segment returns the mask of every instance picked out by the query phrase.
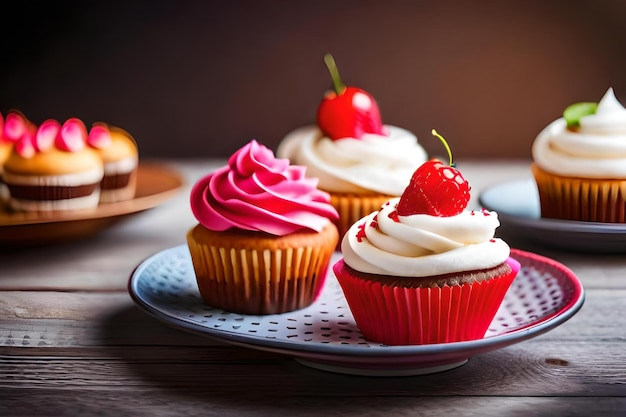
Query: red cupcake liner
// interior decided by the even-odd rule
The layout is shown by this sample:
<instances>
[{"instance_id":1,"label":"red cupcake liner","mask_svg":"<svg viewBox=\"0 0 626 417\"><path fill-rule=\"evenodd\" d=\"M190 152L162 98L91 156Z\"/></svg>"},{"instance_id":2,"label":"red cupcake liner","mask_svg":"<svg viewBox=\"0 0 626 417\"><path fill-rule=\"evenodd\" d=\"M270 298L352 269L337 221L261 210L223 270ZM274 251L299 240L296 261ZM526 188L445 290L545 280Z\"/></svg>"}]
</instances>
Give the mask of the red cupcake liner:
<instances>
[{"instance_id":1,"label":"red cupcake liner","mask_svg":"<svg viewBox=\"0 0 626 417\"><path fill-rule=\"evenodd\" d=\"M358 272L348 267L342 259L335 264L333 268L356 323L365 338L388 345L406 345L446 343L478 339L484 337L507 291L520 269L520 264L510 257L507 261L513 271L508 274L469 284L431 288L408 288L383 284L360 277Z\"/></svg>"}]
</instances>

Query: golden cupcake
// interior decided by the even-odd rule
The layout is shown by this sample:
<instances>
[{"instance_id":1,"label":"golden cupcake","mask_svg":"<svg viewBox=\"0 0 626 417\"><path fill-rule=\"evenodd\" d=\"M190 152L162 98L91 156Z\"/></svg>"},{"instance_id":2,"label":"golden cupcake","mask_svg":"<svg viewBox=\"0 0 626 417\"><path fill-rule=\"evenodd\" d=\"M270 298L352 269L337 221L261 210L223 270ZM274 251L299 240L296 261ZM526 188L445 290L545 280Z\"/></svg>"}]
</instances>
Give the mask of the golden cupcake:
<instances>
[{"instance_id":1,"label":"golden cupcake","mask_svg":"<svg viewBox=\"0 0 626 417\"><path fill-rule=\"evenodd\" d=\"M277 150L277 157L288 158L293 164L306 166L308 174L319 179L319 188L331 194L331 202L339 214L338 227L341 237L354 222L373 211L390 198L400 196L417 166L426 161L427 157L425 150L420 146L415 135L402 128L383 124L378 106L374 98L364 90L354 87L346 87L341 81L332 57L327 55L325 59L333 80L334 90L326 94L318 108L316 125L305 126L290 132L281 142Z\"/></svg>"},{"instance_id":2,"label":"golden cupcake","mask_svg":"<svg viewBox=\"0 0 626 417\"><path fill-rule=\"evenodd\" d=\"M194 185L190 194L191 210L199 223L188 232L187 241L200 293L206 304L232 312L246 314L268 314L281 313L307 307L318 297L325 281L329 262L338 240L338 234L333 222L338 215L329 202L328 194L317 189L317 180L305 177L304 167L290 165L288 160L275 158L271 150L253 140L232 155L225 166L205 176Z\"/></svg>"},{"instance_id":3,"label":"golden cupcake","mask_svg":"<svg viewBox=\"0 0 626 417\"><path fill-rule=\"evenodd\" d=\"M611 87L598 103L591 102L577 103L568 107L563 116L551 123L539 133L532 146L533 163L531 169L538 188L542 217L569 220L612 223L626 223L626 110L616 98Z\"/></svg>"},{"instance_id":4,"label":"golden cupcake","mask_svg":"<svg viewBox=\"0 0 626 417\"><path fill-rule=\"evenodd\" d=\"M0 112L0 205L4 203L8 196L8 191L5 184L3 183L2 178L3 167L5 162L8 158L13 148L13 144L5 137L3 133L4 129L4 118Z\"/></svg>"},{"instance_id":5,"label":"golden cupcake","mask_svg":"<svg viewBox=\"0 0 626 417\"><path fill-rule=\"evenodd\" d=\"M85 126L80 120L73 118L66 121L62 126L55 120L47 120L34 130L28 129L15 141L13 149L5 162L2 178L8 189L8 206L13 210L42 212L62 210L88 209L95 208L99 202L100 185L103 175L102 161L98 153L86 144L87 134Z\"/></svg>"},{"instance_id":6,"label":"golden cupcake","mask_svg":"<svg viewBox=\"0 0 626 417\"><path fill-rule=\"evenodd\" d=\"M134 199L136 190L138 163L138 147L133 137L125 130L117 127L109 126L103 123L97 123L90 129L88 139L89 145L97 149L102 159L104 171L100 194L100 203L112 203Z\"/></svg>"}]
</instances>

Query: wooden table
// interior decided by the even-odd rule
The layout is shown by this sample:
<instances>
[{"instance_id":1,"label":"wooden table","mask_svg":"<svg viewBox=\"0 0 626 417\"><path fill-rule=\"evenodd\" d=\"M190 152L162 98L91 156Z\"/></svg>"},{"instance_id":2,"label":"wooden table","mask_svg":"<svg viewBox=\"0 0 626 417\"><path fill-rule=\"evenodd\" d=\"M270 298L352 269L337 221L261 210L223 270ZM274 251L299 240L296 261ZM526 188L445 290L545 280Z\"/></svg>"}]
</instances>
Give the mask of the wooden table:
<instances>
[{"instance_id":1,"label":"wooden table","mask_svg":"<svg viewBox=\"0 0 626 417\"><path fill-rule=\"evenodd\" d=\"M190 183L222 163L218 161L165 161L184 175L187 183L180 193L159 207L137 215L89 239L51 247L5 249L0 255L0 416L317 416L465 415L488 416L626 415L626 259L623 255L573 254L509 240L512 246L548 256L572 268L586 289L586 303L572 319L555 329L536 338L472 358L467 364L450 371L424 376L383 378L336 374L308 368L283 355L230 345L168 327L133 304L126 287L132 271L142 260L160 250L184 243L184 234L195 222L186 203ZM529 178L528 161L473 161L461 161L458 166L472 185L475 205L477 195L486 187L512 179Z\"/></svg>"}]
</instances>

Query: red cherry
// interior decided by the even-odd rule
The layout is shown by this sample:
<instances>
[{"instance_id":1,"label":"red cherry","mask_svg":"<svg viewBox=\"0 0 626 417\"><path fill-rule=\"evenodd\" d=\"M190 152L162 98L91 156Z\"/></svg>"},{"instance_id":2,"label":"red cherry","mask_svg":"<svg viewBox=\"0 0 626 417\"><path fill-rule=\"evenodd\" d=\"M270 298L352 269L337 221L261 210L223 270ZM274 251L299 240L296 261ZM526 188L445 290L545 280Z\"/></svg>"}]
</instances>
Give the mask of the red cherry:
<instances>
[{"instance_id":1,"label":"red cherry","mask_svg":"<svg viewBox=\"0 0 626 417\"><path fill-rule=\"evenodd\" d=\"M466 208L470 198L470 186L459 171L453 166L451 152L445 140L433 129L432 133L442 141L446 148L450 157L450 165L446 165L438 160L430 160L421 165L413 174L409 184L401 196L397 209L398 215L405 216L416 214L424 214L441 217L447 217L459 214Z\"/></svg>"},{"instance_id":2,"label":"red cherry","mask_svg":"<svg viewBox=\"0 0 626 417\"><path fill-rule=\"evenodd\" d=\"M364 90L354 87L346 87L341 80L332 55L327 54L324 58L332 78L335 92L329 92L320 103L317 113L317 124L324 134L333 140L349 137L360 139L363 135L368 133L382 135L387 135L383 125L378 105L373 97Z\"/></svg>"}]
</instances>

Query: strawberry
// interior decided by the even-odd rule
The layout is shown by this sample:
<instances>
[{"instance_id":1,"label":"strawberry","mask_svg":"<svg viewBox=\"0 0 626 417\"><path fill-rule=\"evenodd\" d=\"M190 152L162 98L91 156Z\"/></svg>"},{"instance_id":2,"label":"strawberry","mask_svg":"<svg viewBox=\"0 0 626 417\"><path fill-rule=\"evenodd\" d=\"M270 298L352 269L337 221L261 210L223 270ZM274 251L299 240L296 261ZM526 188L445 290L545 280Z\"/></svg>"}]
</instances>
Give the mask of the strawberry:
<instances>
[{"instance_id":1,"label":"strawberry","mask_svg":"<svg viewBox=\"0 0 626 417\"><path fill-rule=\"evenodd\" d=\"M324 58L333 81L334 91L327 93L318 107L317 116L317 124L324 134L333 140L349 137L360 139L365 134L369 133L374 134L387 135L382 122L378 105L373 97L364 90L354 87L347 87L342 83L333 56L327 53Z\"/></svg>"},{"instance_id":2,"label":"strawberry","mask_svg":"<svg viewBox=\"0 0 626 417\"><path fill-rule=\"evenodd\" d=\"M416 214L425 214L440 217L447 217L457 215L465 209L470 199L470 186L459 171L455 169L452 163L451 153L444 139L433 130L433 134L437 136L443 141L450 156L450 165L446 165L440 161L433 159L422 164L413 174L409 184L403 193L397 207L397 215L404 216Z\"/></svg>"}]
</instances>

